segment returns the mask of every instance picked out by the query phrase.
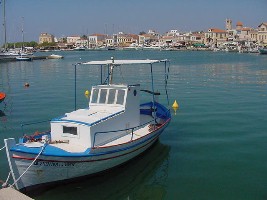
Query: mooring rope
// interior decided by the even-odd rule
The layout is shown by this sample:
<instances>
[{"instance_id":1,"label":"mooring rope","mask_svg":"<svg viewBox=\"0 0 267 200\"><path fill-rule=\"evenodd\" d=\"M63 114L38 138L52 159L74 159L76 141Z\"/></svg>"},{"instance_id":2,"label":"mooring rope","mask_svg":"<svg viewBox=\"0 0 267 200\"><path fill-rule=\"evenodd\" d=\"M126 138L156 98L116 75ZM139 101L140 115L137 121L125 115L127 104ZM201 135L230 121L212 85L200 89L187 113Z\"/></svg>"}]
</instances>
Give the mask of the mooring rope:
<instances>
[{"instance_id":1,"label":"mooring rope","mask_svg":"<svg viewBox=\"0 0 267 200\"><path fill-rule=\"evenodd\" d=\"M5 147L4 145L0 150L0 151L4 149Z\"/></svg>"},{"instance_id":2,"label":"mooring rope","mask_svg":"<svg viewBox=\"0 0 267 200\"><path fill-rule=\"evenodd\" d=\"M2 187L3 188L4 188L8 187L8 183L11 173L11 171L10 171L7 178L5 182L1 181L3 182Z\"/></svg>"},{"instance_id":3,"label":"mooring rope","mask_svg":"<svg viewBox=\"0 0 267 200\"><path fill-rule=\"evenodd\" d=\"M29 169L31 167L41 154L46 146L46 143L45 143L38 155L37 155L33 161L23 173L17 178L11 186L12 188L21 178Z\"/></svg>"}]
</instances>

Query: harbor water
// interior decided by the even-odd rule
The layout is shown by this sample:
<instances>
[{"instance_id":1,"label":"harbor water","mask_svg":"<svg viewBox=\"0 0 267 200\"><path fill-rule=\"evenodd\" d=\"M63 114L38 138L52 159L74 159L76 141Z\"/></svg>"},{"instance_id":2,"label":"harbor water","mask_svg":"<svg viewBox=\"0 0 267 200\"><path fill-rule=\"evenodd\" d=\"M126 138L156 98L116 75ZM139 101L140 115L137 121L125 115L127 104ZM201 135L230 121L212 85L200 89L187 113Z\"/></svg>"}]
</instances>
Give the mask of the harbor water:
<instances>
[{"instance_id":1,"label":"harbor water","mask_svg":"<svg viewBox=\"0 0 267 200\"><path fill-rule=\"evenodd\" d=\"M3 139L13 137L17 139L25 133L32 133L49 129L49 120L62 115L73 110L75 106L74 79L74 63L94 60L107 60L112 56L116 59L167 59L171 61L168 83L168 91L171 106L175 99L180 106L176 112L172 110L172 120L169 126L160 137L159 141L150 149L140 156L121 166L104 173L68 184L61 185L29 195L37 200L96 199L122 200L135 199L168 199L197 200L206 199L249 200L263 200L267 198L267 56L256 54L247 54L220 52L194 51L71 51L69 52L58 52L64 59L35 60L31 62L8 62L0 63L0 91L5 92L7 96L4 102L0 103L0 148L4 146ZM77 74L77 108L83 108L88 107L88 99L83 93L92 86L100 82L100 69L79 64ZM127 66L127 68L119 67L115 69L117 73L117 80L122 82L141 83L141 88L148 89L150 76L148 67L143 66ZM0 179L6 180L9 170L4 149L0 153ZM155 69L155 85L161 90L164 86L164 67L159 65ZM166 96L162 94L158 100L168 102L164 100ZM38 53L43 56L50 53ZM29 87L24 87L25 83L29 83ZM26 126L27 122L33 125ZM33 122L44 122L38 124Z\"/></svg>"}]
</instances>

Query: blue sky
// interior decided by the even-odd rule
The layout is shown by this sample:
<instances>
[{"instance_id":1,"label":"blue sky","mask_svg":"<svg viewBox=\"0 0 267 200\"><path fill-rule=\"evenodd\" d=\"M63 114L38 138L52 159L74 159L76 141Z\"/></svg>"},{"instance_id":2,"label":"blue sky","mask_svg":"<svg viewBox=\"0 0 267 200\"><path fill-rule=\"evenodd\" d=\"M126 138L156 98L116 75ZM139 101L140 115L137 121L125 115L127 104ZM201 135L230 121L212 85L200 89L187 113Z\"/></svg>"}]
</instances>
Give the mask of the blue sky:
<instances>
[{"instance_id":1,"label":"blue sky","mask_svg":"<svg viewBox=\"0 0 267 200\"><path fill-rule=\"evenodd\" d=\"M263 22L267 22L267 0L137 0L133 1L127 0L6 0L7 38L9 42L21 41L21 37L22 16L24 19L24 31L25 41L38 40L40 32L47 32L53 34L57 37L72 35L79 35L97 33L106 33L111 34L120 31L128 33L137 33L151 29L164 33L171 29L176 29L182 32L204 30L205 32L208 28L215 27L224 29L225 25L225 19L228 18L232 19L234 26L238 20L243 22L244 26L255 28ZM3 43L3 27L1 26L1 43ZM3 19L1 8L1 25Z\"/></svg>"}]
</instances>

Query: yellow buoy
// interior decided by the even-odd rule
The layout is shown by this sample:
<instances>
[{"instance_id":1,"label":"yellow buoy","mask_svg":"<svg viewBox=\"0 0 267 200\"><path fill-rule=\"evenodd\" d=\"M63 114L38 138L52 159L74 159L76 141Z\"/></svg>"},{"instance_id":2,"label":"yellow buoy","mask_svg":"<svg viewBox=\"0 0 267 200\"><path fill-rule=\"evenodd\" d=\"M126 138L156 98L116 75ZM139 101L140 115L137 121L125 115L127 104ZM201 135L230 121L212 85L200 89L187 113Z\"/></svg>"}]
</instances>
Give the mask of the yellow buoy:
<instances>
[{"instance_id":1,"label":"yellow buoy","mask_svg":"<svg viewBox=\"0 0 267 200\"><path fill-rule=\"evenodd\" d=\"M175 100L172 106L172 107L174 111L175 116L176 114L176 112L179 107L179 106L176 100Z\"/></svg>"},{"instance_id":2,"label":"yellow buoy","mask_svg":"<svg viewBox=\"0 0 267 200\"><path fill-rule=\"evenodd\" d=\"M173 109L178 109L179 107L179 106L176 100L175 100L172 106Z\"/></svg>"},{"instance_id":3,"label":"yellow buoy","mask_svg":"<svg viewBox=\"0 0 267 200\"><path fill-rule=\"evenodd\" d=\"M87 89L85 92L86 97L87 96L91 95L90 94L90 93Z\"/></svg>"}]
</instances>

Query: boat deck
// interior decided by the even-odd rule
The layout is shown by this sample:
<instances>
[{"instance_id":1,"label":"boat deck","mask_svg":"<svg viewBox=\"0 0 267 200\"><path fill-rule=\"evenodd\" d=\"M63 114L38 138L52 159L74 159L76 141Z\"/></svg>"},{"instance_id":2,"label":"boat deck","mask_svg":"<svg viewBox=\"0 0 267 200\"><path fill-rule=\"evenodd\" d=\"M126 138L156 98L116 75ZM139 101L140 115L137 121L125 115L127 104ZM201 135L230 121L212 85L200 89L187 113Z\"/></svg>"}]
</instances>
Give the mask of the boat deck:
<instances>
[{"instance_id":1,"label":"boat deck","mask_svg":"<svg viewBox=\"0 0 267 200\"><path fill-rule=\"evenodd\" d=\"M58 121L65 122L74 122L77 124L82 124L86 125L91 126L107 119L120 114L124 112L124 111L125 110L120 107L110 107L109 110L95 107L94 108L88 109L81 109L68 113L66 113L64 117L58 118L53 119L52 122L60 122Z\"/></svg>"}]
</instances>

